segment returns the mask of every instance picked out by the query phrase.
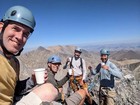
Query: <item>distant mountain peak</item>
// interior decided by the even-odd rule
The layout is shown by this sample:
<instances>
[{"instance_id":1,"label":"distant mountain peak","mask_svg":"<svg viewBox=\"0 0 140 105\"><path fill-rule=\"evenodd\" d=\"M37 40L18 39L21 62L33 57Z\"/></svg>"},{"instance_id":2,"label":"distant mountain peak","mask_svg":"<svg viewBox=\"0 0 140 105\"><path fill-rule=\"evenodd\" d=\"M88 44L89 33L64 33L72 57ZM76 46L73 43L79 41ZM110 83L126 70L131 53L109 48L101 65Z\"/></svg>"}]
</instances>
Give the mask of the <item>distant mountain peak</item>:
<instances>
[{"instance_id":1,"label":"distant mountain peak","mask_svg":"<svg viewBox=\"0 0 140 105\"><path fill-rule=\"evenodd\" d=\"M45 50L47 49L41 46L40 46L36 49L41 51L43 50Z\"/></svg>"}]
</instances>

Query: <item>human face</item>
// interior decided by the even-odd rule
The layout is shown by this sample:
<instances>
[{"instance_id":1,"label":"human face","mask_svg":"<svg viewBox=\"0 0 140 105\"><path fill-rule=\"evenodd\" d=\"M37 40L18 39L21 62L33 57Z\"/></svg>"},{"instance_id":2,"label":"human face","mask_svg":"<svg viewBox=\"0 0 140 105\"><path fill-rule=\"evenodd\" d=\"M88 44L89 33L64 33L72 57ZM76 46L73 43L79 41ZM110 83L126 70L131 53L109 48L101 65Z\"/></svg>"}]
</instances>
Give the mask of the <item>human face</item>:
<instances>
[{"instance_id":1,"label":"human face","mask_svg":"<svg viewBox=\"0 0 140 105\"><path fill-rule=\"evenodd\" d=\"M59 63L51 63L50 66L50 70L51 68L52 72L57 73L61 64Z\"/></svg>"},{"instance_id":2,"label":"human face","mask_svg":"<svg viewBox=\"0 0 140 105\"><path fill-rule=\"evenodd\" d=\"M108 55L102 54L101 57L102 62L106 62L108 59Z\"/></svg>"},{"instance_id":3,"label":"human face","mask_svg":"<svg viewBox=\"0 0 140 105\"><path fill-rule=\"evenodd\" d=\"M76 51L75 50L74 55L76 58L80 57L81 53L81 52Z\"/></svg>"},{"instance_id":4,"label":"human face","mask_svg":"<svg viewBox=\"0 0 140 105\"><path fill-rule=\"evenodd\" d=\"M30 34L30 28L27 27L19 23L15 22L10 22L6 28L5 29L3 33L3 39L2 37L4 47L10 52L14 54L18 53L23 47L25 44ZM0 31L2 30L3 24L0 24Z\"/></svg>"}]
</instances>

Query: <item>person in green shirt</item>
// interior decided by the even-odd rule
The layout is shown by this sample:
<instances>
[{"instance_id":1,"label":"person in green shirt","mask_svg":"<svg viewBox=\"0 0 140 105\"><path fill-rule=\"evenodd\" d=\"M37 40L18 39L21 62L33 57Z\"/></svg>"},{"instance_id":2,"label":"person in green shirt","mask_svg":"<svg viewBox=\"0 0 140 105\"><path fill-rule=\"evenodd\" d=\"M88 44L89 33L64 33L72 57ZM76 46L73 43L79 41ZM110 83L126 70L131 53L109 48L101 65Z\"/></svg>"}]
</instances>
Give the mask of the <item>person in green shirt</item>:
<instances>
[{"instance_id":1,"label":"person in green shirt","mask_svg":"<svg viewBox=\"0 0 140 105\"><path fill-rule=\"evenodd\" d=\"M47 71L48 75L48 79L47 81L48 83L52 83L54 86L55 87L59 90L58 96L55 100L55 101L65 105L65 104L68 105L82 105L84 102L86 95L86 93L84 89L81 89L74 93L70 96L68 98L64 99L62 92L62 89L59 89L63 87L62 86L68 81L70 76L68 72L66 76L65 76L59 81L55 79L55 75L58 71L61 64L61 60L59 56L55 55L53 55L49 57L48 60L48 64L47 62L48 66ZM62 103L63 100L64 103ZM60 101L61 99L62 101Z\"/></svg>"}]
</instances>

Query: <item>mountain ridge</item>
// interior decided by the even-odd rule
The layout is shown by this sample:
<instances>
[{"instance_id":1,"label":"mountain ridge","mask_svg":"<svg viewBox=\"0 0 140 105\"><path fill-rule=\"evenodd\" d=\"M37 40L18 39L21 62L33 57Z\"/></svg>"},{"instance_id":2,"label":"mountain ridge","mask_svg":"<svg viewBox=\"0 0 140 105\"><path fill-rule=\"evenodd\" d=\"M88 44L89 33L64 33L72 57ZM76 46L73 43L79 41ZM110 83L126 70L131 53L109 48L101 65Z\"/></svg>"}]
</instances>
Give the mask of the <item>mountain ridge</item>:
<instances>
[{"instance_id":1,"label":"mountain ridge","mask_svg":"<svg viewBox=\"0 0 140 105\"><path fill-rule=\"evenodd\" d=\"M114 50L116 51L111 51L110 60L118 66L122 72L124 76L125 77L121 80L117 80L116 85L116 89L118 96L117 94L116 101L117 105L132 105L131 103L133 103L133 105L138 105L137 103L140 103L140 101L138 97L140 97L140 94L136 94L139 93L140 93L140 69L140 64L139 51L131 50ZM18 58L20 61L21 66L20 78L21 80L26 78L30 76L33 70L33 69L43 67L47 68L47 60L50 55L58 55L60 56L62 60L62 64L60 67L60 69L56 75L56 79L58 80L62 79L67 72L67 69L65 70L62 68L64 65L66 61L67 57L69 57L73 56L74 52L74 51L77 46L63 46L59 45L57 46L53 46L46 48L40 46L36 49L20 55ZM89 51L85 49L82 48L83 53L82 51L81 57L85 59L87 67L90 65L91 66L94 68L101 62L100 57L99 51ZM95 94L95 100L98 104L98 94L99 84L97 83L95 88L93 90ZM66 91L68 86L66 83L63 87L64 89L64 94ZM89 72L88 68L87 71ZM124 58L126 59L121 59Z\"/></svg>"}]
</instances>

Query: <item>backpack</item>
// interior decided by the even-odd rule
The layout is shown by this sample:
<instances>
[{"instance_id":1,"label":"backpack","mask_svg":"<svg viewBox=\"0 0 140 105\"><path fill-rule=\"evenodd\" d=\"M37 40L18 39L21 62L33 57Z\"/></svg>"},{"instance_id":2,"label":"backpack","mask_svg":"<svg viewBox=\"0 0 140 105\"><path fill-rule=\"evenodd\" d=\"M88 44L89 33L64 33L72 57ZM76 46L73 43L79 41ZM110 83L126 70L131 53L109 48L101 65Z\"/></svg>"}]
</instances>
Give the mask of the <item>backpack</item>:
<instances>
[{"instance_id":1,"label":"backpack","mask_svg":"<svg viewBox=\"0 0 140 105\"><path fill-rule=\"evenodd\" d=\"M81 56L80 58L80 64L81 62L80 66L82 69L83 71L83 64ZM70 68L74 67L73 66L72 64L73 58L72 56L70 63Z\"/></svg>"}]
</instances>

